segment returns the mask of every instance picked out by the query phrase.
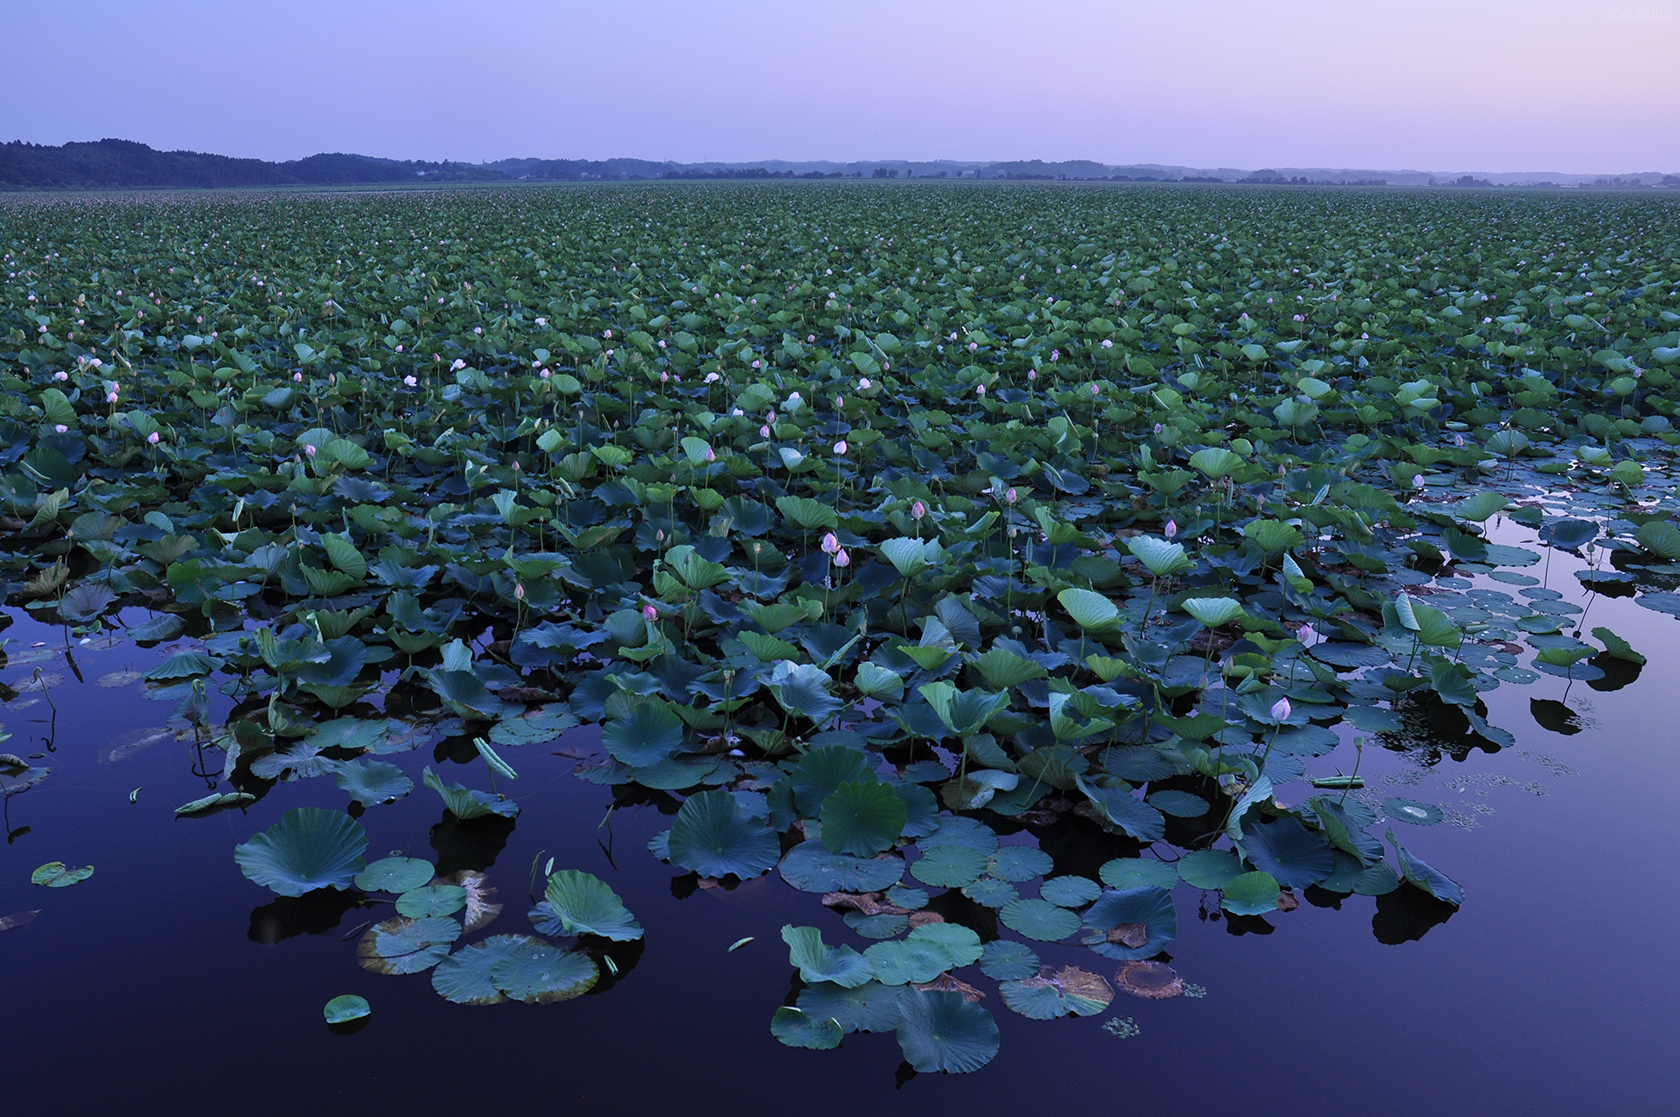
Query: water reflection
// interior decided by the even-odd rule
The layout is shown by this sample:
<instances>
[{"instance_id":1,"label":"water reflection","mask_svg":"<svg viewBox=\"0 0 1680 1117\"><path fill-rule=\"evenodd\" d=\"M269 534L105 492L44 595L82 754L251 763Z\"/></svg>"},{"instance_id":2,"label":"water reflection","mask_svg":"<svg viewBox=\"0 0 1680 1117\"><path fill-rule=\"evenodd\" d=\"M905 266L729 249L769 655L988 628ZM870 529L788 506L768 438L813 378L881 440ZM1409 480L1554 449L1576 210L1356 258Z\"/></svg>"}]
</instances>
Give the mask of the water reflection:
<instances>
[{"instance_id":1,"label":"water reflection","mask_svg":"<svg viewBox=\"0 0 1680 1117\"><path fill-rule=\"evenodd\" d=\"M514 820L492 815L463 822L452 813L445 811L441 820L429 830L429 841L437 856L435 873L442 878L463 870L484 871L493 865L505 847L515 828Z\"/></svg>"},{"instance_id":2,"label":"water reflection","mask_svg":"<svg viewBox=\"0 0 1680 1117\"><path fill-rule=\"evenodd\" d=\"M1396 890L1376 898L1376 911L1372 921L1372 930L1378 941L1386 945L1396 945L1420 939L1433 928L1446 922L1457 912L1457 908L1433 897L1408 883L1403 882Z\"/></svg>"},{"instance_id":3,"label":"water reflection","mask_svg":"<svg viewBox=\"0 0 1680 1117\"><path fill-rule=\"evenodd\" d=\"M353 890L322 889L297 897L280 897L267 904L258 907L251 912L248 939L264 945L275 945L287 939L301 935L321 935L331 933L339 927L347 913L362 906L373 907L364 894Z\"/></svg>"}]
</instances>

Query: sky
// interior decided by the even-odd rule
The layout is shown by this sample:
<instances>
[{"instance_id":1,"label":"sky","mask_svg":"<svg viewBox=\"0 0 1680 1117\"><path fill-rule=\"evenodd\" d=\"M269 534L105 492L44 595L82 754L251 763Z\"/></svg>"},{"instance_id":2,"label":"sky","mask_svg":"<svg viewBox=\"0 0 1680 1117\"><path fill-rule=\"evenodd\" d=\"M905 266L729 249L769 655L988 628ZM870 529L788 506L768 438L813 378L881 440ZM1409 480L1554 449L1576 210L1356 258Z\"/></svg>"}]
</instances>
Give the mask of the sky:
<instances>
[{"instance_id":1,"label":"sky","mask_svg":"<svg viewBox=\"0 0 1680 1117\"><path fill-rule=\"evenodd\" d=\"M284 160L327 150L429 160L634 157L683 161L1071 159L1230 168L1291 167L1604 173L1680 169L1680 0L1198 0L825 0L59 0L47 4L12 0L1 55L0 139L52 144L117 136L163 147Z\"/></svg>"}]
</instances>

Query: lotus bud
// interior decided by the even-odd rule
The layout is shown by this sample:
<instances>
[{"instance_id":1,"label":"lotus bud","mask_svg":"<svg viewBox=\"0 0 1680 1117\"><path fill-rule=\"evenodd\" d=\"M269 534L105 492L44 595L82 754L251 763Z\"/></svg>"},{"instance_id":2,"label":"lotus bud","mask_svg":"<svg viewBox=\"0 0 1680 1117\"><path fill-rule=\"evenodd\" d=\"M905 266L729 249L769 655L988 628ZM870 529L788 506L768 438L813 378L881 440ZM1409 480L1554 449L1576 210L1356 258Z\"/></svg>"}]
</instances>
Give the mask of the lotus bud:
<instances>
[{"instance_id":1,"label":"lotus bud","mask_svg":"<svg viewBox=\"0 0 1680 1117\"><path fill-rule=\"evenodd\" d=\"M1027 373L1027 379L1030 381L1036 381L1037 373L1036 369L1029 369Z\"/></svg>"},{"instance_id":2,"label":"lotus bud","mask_svg":"<svg viewBox=\"0 0 1680 1117\"><path fill-rule=\"evenodd\" d=\"M1311 624L1303 624L1297 634L1299 640L1303 645L1308 644L1316 639L1317 635L1316 631Z\"/></svg>"},{"instance_id":3,"label":"lotus bud","mask_svg":"<svg viewBox=\"0 0 1680 1117\"><path fill-rule=\"evenodd\" d=\"M1292 712L1292 707L1286 697L1278 700L1271 709L1272 718L1280 723L1288 720Z\"/></svg>"},{"instance_id":4,"label":"lotus bud","mask_svg":"<svg viewBox=\"0 0 1680 1117\"><path fill-rule=\"evenodd\" d=\"M147 442L151 445L157 445L160 441L160 437L159 433L154 431L148 435Z\"/></svg>"},{"instance_id":5,"label":"lotus bud","mask_svg":"<svg viewBox=\"0 0 1680 1117\"><path fill-rule=\"evenodd\" d=\"M840 545L836 535L831 532L825 534L822 540L821 545L822 550L826 553L832 555L836 554L840 549Z\"/></svg>"},{"instance_id":6,"label":"lotus bud","mask_svg":"<svg viewBox=\"0 0 1680 1117\"><path fill-rule=\"evenodd\" d=\"M294 372L292 378L294 382L301 382L303 378L301 371Z\"/></svg>"},{"instance_id":7,"label":"lotus bud","mask_svg":"<svg viewBox=\"0 0 1680 1117\"><path fill-rule=\"evenodd\" d=\"M770 437L771 433L770 429L768 425L761 425L759 432L761 437L766 439Z\"/></svg>"},{"instance_id":8,"label":"lotus bud","mask_svg":"<svg viewBox=\"0 0 1680 1117\"><path fill-rule=\"evenodd\" d=\"M523 602L525 598L525 590L521 581L520 583L516 583L515 592L516 601Z\"/></svg>"},{"instance_id":9,"label":"lotus bud","mask_svg":"<svg viewBox=\"0 0 1680 1117\"><path fill-rule=\"evenodd\" d=\"M859 379L858 385L859 391L867 391L871 389L872 385L871 381L867 377Z\"/></svg>"},{"instance_id":10,"label":"lotus bud","mask_svg":"<svg viewBox=\"0 0 1680 1117\"><path fill-rule=\"evenodd\" d=\"M1176 535L1178 529L1175 520L1169 518L1164 527L1163 532L1164 536L1170 540Z\"/></svg>"},{"instance_id":11,"label":"lotus bud","mask_svg":"<svg viewBox=\"0 0 1680 1117\"><path fill-rule=\"evenodd\" d=\"M418 382L416 377L412 375L408 375L403 378L403 383L408 387L416 387Z\"/></svg>"},{"instance_id":12,"label":"lotus bud","mask_svg":"<svg viewBox=\"0 0 1680 1117\"><path fill-rule=\"evenodd\" d=\"M68 432L68 426L64 424L55 424L54 429L56 433L62 434Z\"/></svg>"},{"instance_id":13,"label":"lotus bud","mask_svg":"<svg viewBox=\"0 0 1680 1117\"><path fill-rule=\"evenodd\" d=\"M844 457L848 450L848 445L846 441L842 439L834 444L833 450L836 456Z\"/></svg>"},{"instance_id":14,"label":"lotus bud","mask_svg":"<svg viewBox=\"0 0 1680 1117\"><path fill-rule=\"evenodd\" d=\"M834 556L835 565L842 568L848 567L850 563L849 553L841 547Z\"/></svg>"},{"instance_id":15,"label":"lotus bud","mask_svg":"<svg viewBox=\"0 0 1680 1117\"><path fill-rule=\"evenodd\" d=\"M914 519L918 521L924 518L927 510L925 504L919 499L913 502L911 511Z\"/></svg>"},{"instance_id":16,"label":"lotus bud","mask_svg":"<svg viewBox=\"0 0 1680 1117\"><path fill-rule=\"evenodd\" d=\"M645 619L650 622L656 621L658 617L658 610L653 604L648 604L643 607L642 612Z\"/></svg>"},{"instance_id":17,"label":"lotus bud","mask_svg":"<svg viewBox=\"0 0 1680 1117\"><path fill-rule=\"evenodd\" d=\"M986 389L984 383L976 386L976 395L983 398L986 394Z\"/></svg>"},{"instance_id":18,"label":"lotus bud","mask_svg":"<svg viewBox=\"0 0 1680 1117\"><path fill-rule=\"evenodd\" d=\"M1412 487L1417 490L1421 490L1425 485L1423 475L1419 474L1414 476L1412 482Z\"/></svg>"},{"instance_id":19,"label":"lotus bud","mask_svg":"<svg viewBox=\"0 0 1680 1117\"><path fill-rule=\"evenodd\" d=\"M311 457L315 456L317 452L316 447L312 444L305 443L304 450L306 456Z\"/></svg>"}]
</instances>

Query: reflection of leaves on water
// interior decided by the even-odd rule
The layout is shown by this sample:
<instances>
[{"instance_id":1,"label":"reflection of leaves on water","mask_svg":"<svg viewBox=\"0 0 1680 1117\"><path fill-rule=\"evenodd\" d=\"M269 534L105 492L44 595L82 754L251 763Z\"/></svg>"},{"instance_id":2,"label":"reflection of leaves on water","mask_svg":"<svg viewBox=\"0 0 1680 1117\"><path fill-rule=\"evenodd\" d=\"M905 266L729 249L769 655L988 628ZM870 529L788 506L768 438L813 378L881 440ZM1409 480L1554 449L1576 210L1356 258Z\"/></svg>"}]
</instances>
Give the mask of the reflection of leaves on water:
<instances>
[{"instance_id":1,"label":"reflection of leaves on water","mask_svg":"<svg viewBox=\"0 0 1680 1117\"><path fill-rule=\"evenodd\" d=\"M1376 911L1372 921L1373 935L1384 945L1396 945L1421 939L1432 928L1447 921L1458 909L1453 905L1431 896L1409 883L1403 883L1400 887L1376 899Z\"/></svg>"},{"instance_id":2,"label":"reflection of leaves on water","mask_svg":"<svg viewBox=\"0 0 1680 1117\"><path fill-rule=\"evenodd\" d=\"M97 754L100 763L113 763L122 761L161 741L181 738L177 731L164 727L149 727L128 732L113 739L111 745Z\"/></svg>"},{"instance_id":3,"label":"reflection of leaves on water","mask_svg":"<svg viewBox=\"0 0 1680 1117\"><path fill-rule=\"evenodd\" d=\"M322 935L331 933L339 927L346 913L364 904L366 898L358 892L322 889L296 897L280 897L251 911L248 936L251 941L266 945L273 945L299 935Z\"/></svg>"},{"instance_id":4,"label":"reflection of leaves on water","mask_svg":"<svg viewBox=\"0 0 1680 1117\"><path fill-rule=\"evenodd\" d=\"M100 677L97 681L100 687L110 689L116 689L129 686L140 681L144 678L143 673L132 670L122 670L108 673Z\"/></svg>"},{"instance_id":5,"label":"reflection of leaves on water","mask_svg":"<svg viewBox=\"0 0 1680 1117\"><path fill-rule=\"evenodd\" d=\"M1573 776L1578 774L1576 769L1569 765L1548 755L1526 750L1518 754L1521 758L1530 760L1544 768L1552 775L1559 778Z\"/></svg>"}]
</instances>

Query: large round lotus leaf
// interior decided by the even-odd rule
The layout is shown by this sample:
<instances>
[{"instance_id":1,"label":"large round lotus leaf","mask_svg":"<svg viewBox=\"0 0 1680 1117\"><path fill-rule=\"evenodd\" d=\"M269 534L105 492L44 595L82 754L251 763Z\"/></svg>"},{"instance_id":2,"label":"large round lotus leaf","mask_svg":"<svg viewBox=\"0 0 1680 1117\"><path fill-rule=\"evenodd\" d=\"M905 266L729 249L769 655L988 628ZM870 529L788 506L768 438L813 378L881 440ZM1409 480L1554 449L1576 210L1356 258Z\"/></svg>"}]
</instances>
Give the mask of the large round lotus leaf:
<instances>
[{"instance_id":1,"label":"large round lotus leaf","mask_svg":"<svg viewBox=\"0 0 1680 1117\"><path fill-rule=\"evenodd\" d=\"M874 940L893 939L908 928L908 916L899 914L881 914L869 915L856 911L846 912L843 918L845 925L861 937Z\"/></svg>"},{"instance_id":2,"label":"large round lotus leaf","mask_svg":"<svg viewBox=\"0 0 1680 1117\"><path fill-rule=\"evenodd\" d=\"M936 832L919 840L917 844L924 851L947 846L956 846L975 850L988 856L999 848L999 839L995 831L982 823L968 817L958 815L944 818Z\"/></svg>"},{"instance_id":3,"label":"large round lotus leaf","mask_svg":"<svg viewBox=\"0 0 1680 1117\"><path fill-rule=\"evenodd\" d=\"M452 915L466 906L467 894L465 889L454 885L438 885L414 889L399 896L394 906L400 915L416 918Z\"/></svg>"},{"instance_id":4,"label":"large round lotus leaf","mask_svg":"<svg viewBox=\"0 0 1680 1117\"><path fill-rule=\"evenodd\" d=\"M980 961L980 969L987 976L997 980L1021 980L1038 972L1040 961L1036 952L1024 944L1008 940L999 939L985 944Z\"/></svg>"},{"instance_id":5,"label":"large round lotus leaf","mask_svg":"<svg viewBox=\"0 0 1680 1117\"><path fill-rule=\"evenodd\" d=\"M373 973L404 974L421 972L436 964L448 955L450 945L462 935L462 924L446 916L418 919L399 917L373 925L366 931L357 946L358 963Z\"/></svg>"},{"instance_id":6,"label":"large round lotus leaf","mask_svg":"<svg viewBox=\"0 0 1680 1117\"><path fill-rule=\"evenodd\" d=\"M949 960L949 968L960 968L971 964L979 959L982 953L982 946L978 933L967 927L953 922L938 922L925 924L911 931L906 941L912 944L931 943L944 950Z\"/></svg>"},{"instance_id":7,"label":"large round lotus leaf","mask_svg":"<svg viewBox=\"0 0 1680 1117\"><path fill-rule=\"evenodd\" d=\"M680 808L669 835L667 848L672 865L709 877L718 878L730 875L745 879L757 876L774 866L781 854L778 835L760 820L748 816L734 797L727 791L709 790L689 797Z\"/></svg>"},{"instance_id":8,"label":"large round lotus leaf","mask_svg":"<svg viewBox=\"0 0 1680 1117\"><path fill-rule=\"evenodd\" d=\"M1034 879L1051 871L1054 866L1051 856L1035 846L1010 845L998 848L988 860L987 875L999 880L1019 883Z\"/></svg>"},{"instance_id":9,"label":"large round lotus leaf","mask_svg":"<svg viewBox=\"0 0 1680 1117\"><path fill-rule=\"evenodd\" d=\"M1114 858L1100 867L1099 875L1104 885L1118 889L1128 889L1144 887L1172 888L1178 883L1178 873L1176 867L1153 858Z\"/></svg>"},{"instance_id":10,"label":"large round lotus leaf","mask_svg":"<svg viewBox=\"0 0 1680 1117\"><path fill-rule=\"evenodd\" d=\"M1392 819L1416 825L1435 825L1444 819L1444 813L1440 807L1404 798L1393 797L1385 800L1382 805L1383 813Z\"/></svg>"},{"instance_id":11,"label":"large round lotus leaf","mask_svg":"<svg viewBox=\"0 0 1680 1117\"><path fill-rule=\"evenodd\" d=\"M868 753L842 745L831 745L813 749L806 753L795 767L790 778L795 808L800 817L815 818L821 811L823 802L843 784L873 782L877 779Z\"/></svg>"},{"instance_id":12,"label":"large round lotus leaf","mask_svg":"<svg viewBox=\"0 0 1680 1117\"><path fill-rule=\"evenodd\" d=\"M606 884L592 875L578 870L558 870L550 876L545 895L566 934L590 934L617 941L628 941L643 938L644 930L627 910L619 896Z\"/></svg>"},{"instance_id":13,"label":"large round lotus leaf","mask_svg":"<svg viewBox=\"0 0 1680 1117\"><path fill-rule=\"evenodd\" d=\"M896 854L885 854L870 859L829 852L819 841L806 841L795 847L780 862L779 873L787 883L800 890L815 893L838 891L862 893L879 891L895 884L904 874L904 860Z\"/></svg>"},{"instance_id":14,"label":"large round lotus leaf","mask_svg":"<svg viewBox=\"0 0 1680 1117\"><path fill-rule=\"evenodd\" d=\"M781 929L781 937L788 946L790 964L798 968L801 980L808 982L829 981L845 987L856 987L870 980L874 973L866 957L848 946L831 947L824 942L818 928L787 925Z\"/></svg>"},{"instance_id":15,"label":"large round lotus leaf","mask_svg":"<svg viewBox=\"0 0 1680 1117\"><path fill-rule=\"evenodd\" d=\"M369 1004L364 998L354 995L340 995L329 1000L323 1008L323 1014L328 1025L340 1025L368 1017L371 1011Z\"/></svg>"},{"instance_id":16,"label":"large round lotus leaf","mask_svg":"<svg viewBox=\"0 0 1680 1117\"><path fill-rule=\"evenodd\" d=\"M1160 952L1176 935L1177 923L1171 895L1165 888L1144 887L1105 893L1084 913L1082 942L1101 955L1119 960L1146 958Z\"/></svg>"},{"instance_id":17,"label":"large round lotus leaf","mask_svg":"<svg viewBox=\"0 0 1680 1117\"><path fill-rule=\"evenodd\" d=\"M1243 872L1240 859L1232 852L1220 850L1196 850L1184 854L1179 860L1178 871L1183 880L1195 887L1212 890L1221 889L1232 879Z\"/></svg>"},{"instance_id":18,"label":"large round lotus leaf","mask_svg":"<svg viewBox=\"0 0 1680 1117\"><path fill-rule=\"evenodd\" d=\"M905 804L908 818L903 829L903 837L910 839L918 839L936 832L940 824L938 803L933 794L926 788L912 782L900 782L891 785L894 791Z\"/></svg>"},{"instance_id":19,"label":"large round lotus leaf","mask_svg":"<svg viewBox=\"0 0 1680 1117\"><path fill-rule=\"evenodd\" d=\"M1281 887L1302 888L1315 884L1329 876L1335 865L1331 849L1322 833L1307 829L1297 818L1286 816L1264 824L1247 826L1241 845L1248 860L1258 869L1271 875Z\"/></svg>"},{"instance_id":20,"label":"large round lotus leaf","mask_svg":"<svg viewBox=\"0 0 1680 1117\"><path fill-rule=\"evenodd\" d=\"M1148 795L1146 802L1167 816L1190 819L1199 818L1207 814L1210 808L1208 802L1201 797L1188 792L1172 789L1164 789Z\"/></svg>"},{"instance_id":21,"label":"large round lotus leaf","mask_svg":"<svg viewBox=\"0 0 1680 1117\"><path fill-rule=\"evenodd\" d=\"M780 1042L789 1047L822 1050L839 1047L846 1031L835 1019L813 1015L797 1007L781 1006L774 1012L770 1031Z\"/></svg>"},{"instance_id":22,"label":"large round lotus leaf","mask_svg":"<svg viewBox=\"0 0 1680 1117\"><path fill-rule=\"evenodd\" d=\"M679 716L661 701L642 701L630 709L626 715L611 719L602 728L602 744L613 758L630 767L649 766L668 758L682 746L684 739L684 724Z\"/></svg>"},{"instance_id":23,"label":"large round lotus leaf","mask_svg":"<svg viewBox=\"0 0 1680 1117\"><path fill-rule=\"evenodd\" d=\"M871 981L851 989L831 982L817 982L800 991L796 1002L799 1009L814 1017L835 1020L845 1032L884 1032L896 1028L899 1016L899 989Z\"/></svg>"},{"instance_id":24,"label":"large round lotus leaf","mask_svg":"<svg viewBox=\"0 0 1680 1117\"><path fill-rule=\"evenodd\" d=\"M1248 872L1235 877L1224 886L1222 904L1226 911L1239 915L1258 915L1276 911L1280 892L1277 880L1266 872Z\"/></svg>"},{"instance_id":25,"label":"large round lotus leaf","mask_svg":"<svg viewBox=\"0 0 1680 1117\"><path fill-rule=\"evenodd\" d=\"M1114 991L1107 981L1099 975L1076 967L1066 966L1053 970L1047 966L1038 973L1025 979L1001 981L999 989L1000 997L1011 1010L1032 1019L1047 1020L1064 1015L1087 1016L1102 1012L1113 1001Z\"/></svg>"},{"instance_id":26,"label":"large round lotus leaf","mask_svg":"<svg viewBox=\"0 0 1680 1117\"><path fill-rule=\"evenodd\" d=\"M295 808L287 811L275 825L235 848L235 858L246 878L281 895L295 897L320 888L349 889L365 865L363 857L369 839L360 823L341 812L314 808Z\"/></svg>"},{"instance_id":27,"label":"large round lotus leaf","mask_svg":"<svg viewBox=\"0 0 1680 1117\"><path fill-rule=\"evenodd\" d=\"M1081 922L1079 914L1040 898L1014 900L1001 909L1000 918L1004 925L1028 938L1048 942L1060 941L1079 930Z\"/></svg>"},{"instance_id":28,"label":"large round lotus leaf","mask_svg":"<svg viewBox=\"0 0 1680 1117\"><path fill-rule=\"evenodd\" d=\"M919 881L933 887L960 888L974 883L984 873L988 860L987 855L970 847L961 845L946 845L924 850L923 855L910 866L910 874Z\"/></svg>"},{"instance_id":29,"label":"large round lotus leaf","mask_svg":"<svg viewBox=\"0 0 1680 1117\"><path fill-rule=\"evenodd\" d=\"M1019 893L1013 884L1003 881L983 878L963 888L962 892L965 897L985 907L999 908L1019 897Z\"/></svg>"},{"instance_id":30,"label":"large round lotus leaf","mask_svg":"<svg viewBox=\"0 0 1680 1117\"><path fill-rule=\"evenodd\" d=\"M355 886L365 892L404 893L420 887L428 883L434 875L434 865L422 859L403 857L389 857L371 863L353 878Z\"/></svg>"},{"instance_id":31,"label":"large round lotus leaf","mask_svg":"<svg viewBox=\"0 0 1680 1117\"><path fill-rule=\"evenodd\" d=\"M75 868L68 867L64 863L55 861L40 866L31 874L31 884L53 888L67 887L88 879L94 872L94 867L90 866Z\"/></svg>"},{"instance_id":32,"label":"large round lotus leaf","mask_svg":"<svg viewBox=\"0 0 1680 1117\"><path fill-rule=\"evenodd\" d=\"M924 908L929 900L929 894L924 890L902 885L894 885L886 891L886 901L904 909L913 911Z\"/></svg>"},{"instance_id":33,"label":"large round lotus leaf","mask_svg":"<svg viewBox=\"0 0 1680 1117\"><path fill-rule=\"evenodd\" d=\"M456 951L438 963L432 972L432 986L438 994L453 1003L471 1005L489 1005L501 1003L507 999L492 978L492 967L523 942L539 941L523 935L497 935Z\"/></svg>"},{"instance_id":34,"label":"large round lotus leaf","mask_svg":"<svg viewBox=\"0 0 1680 1117\"><path fill-rule=\"evenodd\" d=\"M388 762L359 759L354 761L340 762L334 770L335 783L349 794L353 800L366 807L403 798L413 789L413 782L399 767Z\"/></svg>"},{"instance_id":35,"label":"large round lotus leaf","mask_svg":"<svg viewBox=\"0 0 1680 1117\"><path fill-rule=\"evenodd\" d=\"M1101 888L1096 882L1082 876L1061 876L1044 880L1039 887L1040 898L1058 906L1068 908L1078 908L1095 900L1101 894Z\"/></svg>"},{"instance_id":36,"label":"large round lotus leaf","mask_svg":"<svg viewBox=\"0 0 1680 1117\"><path fill-rule=\"evenodd\" d=\"M889 786L876 782L847 781L823 800L820 807L821 840L831 852L861 856L870 856L888 849L897 842L908 820L908 811L905 801Z\"/></svg>"},{"instance_id":37,"label":"large round lotus leaf","mask_svg":"<svg viewBox=\"0 0 1680 1117\"><path fill-rule=\"evenodd\" d=\"M999 1032L996 1022L986 1009L965 999L960 993L908 990L901 992L898 1039L904 1057L917 1072L969 1073L985 1066L996 1055L999 1045Z\"/></svg>"},{"instance_id":38,"label":"large round lotus leaf","mask_svg":"<svg viewBox=\"0 0 1680 1117\"><path fill-rule=\"evenodd\" d=\"M931 981L952 966L950 956L940 945L925 940L916 942L904 941L877 942L865 949L864 956L876 980L884 985L896 986Z\"/></svg>"},{"instance_id":39,"label":"large round lotus leaf","mask_svg":"<svg viewBox=\"0 0 1680 1117\"><path fill-rule=\"evenodd\" d=\"M568 951L538 939L520 936L522 940L511 947L506 954L491 965L490 974L495 987L509 998L527 1003L547 1004L571 999L586 993L599 979L599 971L594 961L586 955L573 951Z\"/></svg>"}]
</instances>

